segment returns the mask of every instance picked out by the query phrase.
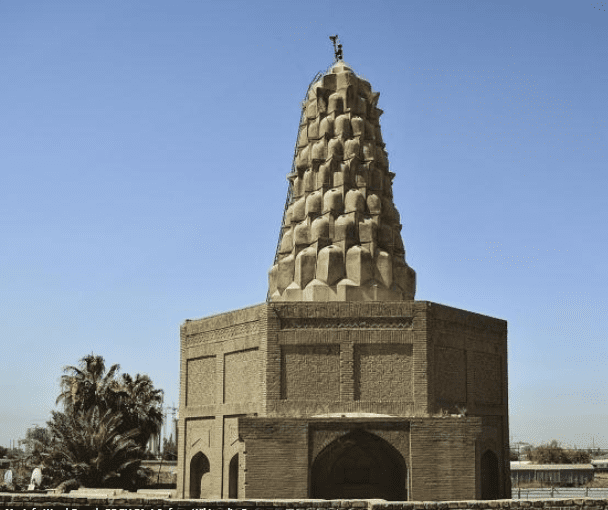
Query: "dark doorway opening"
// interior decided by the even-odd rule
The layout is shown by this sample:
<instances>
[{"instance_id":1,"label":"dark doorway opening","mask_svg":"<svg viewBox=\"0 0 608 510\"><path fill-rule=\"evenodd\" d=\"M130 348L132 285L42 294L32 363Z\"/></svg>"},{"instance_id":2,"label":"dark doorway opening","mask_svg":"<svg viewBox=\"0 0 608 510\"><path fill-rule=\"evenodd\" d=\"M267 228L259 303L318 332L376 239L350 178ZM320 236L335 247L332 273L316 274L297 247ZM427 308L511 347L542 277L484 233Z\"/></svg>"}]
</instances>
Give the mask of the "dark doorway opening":
<instances>
[{"instance_id":1,"label":"dark doorway opening","mask_svg":"<svg viewBox=\"0 0 608 510\"><path fill-rule=\"evenodd\" d=\"M407 501L406 474L407 470L404 459L398 451L384 440L363 430L355 430L335 440L324 449L313 463L311 481L311 497L325 499L363 499L378 498L395 501Z\"/></svg>"},{"instance_id":2,"label":"dark doorway opening","mask_svg":"<svg viewBox=\"0 0 608 510\"><path fill-rule=\"evenodd\" d=\"M235 454L232 458L229 464L229 498L234 499L238 499L238 483L239 463L238 454Z\"/></svg>"},{"instance_id":3,"label":"dark doorway opening","mask_svg":"<svg viewBox=\"0 0 608 510\"><path fill-rule=\"evenodd\" d=\"M481 457L481 499L486 500L493 500L499 498L499 478L498 459L495 453L488 449Z\"/></svg>"},{"instance_id":4,"label":"dark doorway opening","mask_svg":"<svg viewBox=\"0 0 608 510\"><path fill-rule=\"evenodd\" d=\"M198 499L206 496L209 494L210 470L210 466L208 458L201 452L199 452L191 459L190 468L190 477L189 498Z\"/></svg>"}]
</instances>

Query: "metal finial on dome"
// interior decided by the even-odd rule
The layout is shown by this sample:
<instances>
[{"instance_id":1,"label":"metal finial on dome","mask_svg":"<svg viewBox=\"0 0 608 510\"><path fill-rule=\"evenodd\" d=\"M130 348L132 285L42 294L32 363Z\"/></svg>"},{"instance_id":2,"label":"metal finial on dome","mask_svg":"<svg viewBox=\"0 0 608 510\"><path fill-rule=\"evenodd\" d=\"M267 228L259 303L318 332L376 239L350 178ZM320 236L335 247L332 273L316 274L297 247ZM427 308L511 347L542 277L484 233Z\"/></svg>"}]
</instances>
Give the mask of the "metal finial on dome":
<instances>
[{"instance_id":1,"label":"metal finial on dome","mask_svg":"<svg viewBox=\"0 0 608 510\"><path fill-rule=\"evenodd\" d=\"M335 60L335 61L339 61L343 60L342 44L339 43L338 34L331 36L328 37L332 40L334 48Z\"/></svg>"}]
</instances>

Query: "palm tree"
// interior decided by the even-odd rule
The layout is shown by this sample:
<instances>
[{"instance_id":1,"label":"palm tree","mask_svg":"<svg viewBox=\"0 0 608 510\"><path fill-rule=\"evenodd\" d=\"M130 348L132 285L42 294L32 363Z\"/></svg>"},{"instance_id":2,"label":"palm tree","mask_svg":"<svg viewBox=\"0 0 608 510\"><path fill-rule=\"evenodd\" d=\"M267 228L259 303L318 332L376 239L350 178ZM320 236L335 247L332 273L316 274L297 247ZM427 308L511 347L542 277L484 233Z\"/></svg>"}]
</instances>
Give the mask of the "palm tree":
<instances>
[{"instance_id":1,"label":"palm tree","mask_svg":"<svg viewBox=\"0 0 608 510\"><path fill-rule=\"evenodd\" d=\"M128 374L122 374L119 382L115 388L115 400L116 410L122 414L124 430L138 429L139 433L134 438L142 448L146 446L151 436L159 434L161 430L163 418L162 412L163 390L155 389L151 380L147 375L136 374L135 378Z\"/></svg>"},{"instance_id":2,"label":"palm tree","mask_svg":"<svg viewBox=\"0 0 608 510\"><path fill-rule=\"evenodd\" d=\"M102 413L98 407L92 407L87 412L70 415L55 412L52 419L48 424L55 440L44 456L46 465L60 471L64 474L63 478L71 478L88 487L103 487L120 478L122 473L128 470L134 465L139 466L139 447L134 438L138 430L132 430L125 433L121 431L121 416L109 410Z\"/></svg>"},{"instance_id":3,"label":"palm tree","mask_svg":"<svg viewBox=\"0 0 608 510\"><path fill-rule=\"evenodd\" d=\"M112 365L106 373L104 358L93 353L81 359L78 367L72 366L65 367L61 382L61 393L56 401L63 403L64 413L54 412L48 425L53 437L53 444L47 449L45 464L61 473L61 479L72 478L90 487L99 487L110 483L131 487L141 475L138 471L147 444L152 434L160 433L162 422L162 390L156 389L148 376L137 374L134 378L127 374L117 377L119 365Z\"/></svg>"},{"instance_id":4,"label":"palm tree","mask_svg":"<svg viewBox=\"0 0 608 510\"><path fill-rule=\"evenodd\" d=\"M80 360L80 367L70 366L64 367L65 374L61 377L60 387L62 391L56 402L63 402L65 411L69 413L85 412L95 406L104 411L113 407L113 391L116 385L115 377L120 367L117 363L113 365L105 372L105 362L103 357L92 354L86 356Z\"/></svg>"}]
</instances>

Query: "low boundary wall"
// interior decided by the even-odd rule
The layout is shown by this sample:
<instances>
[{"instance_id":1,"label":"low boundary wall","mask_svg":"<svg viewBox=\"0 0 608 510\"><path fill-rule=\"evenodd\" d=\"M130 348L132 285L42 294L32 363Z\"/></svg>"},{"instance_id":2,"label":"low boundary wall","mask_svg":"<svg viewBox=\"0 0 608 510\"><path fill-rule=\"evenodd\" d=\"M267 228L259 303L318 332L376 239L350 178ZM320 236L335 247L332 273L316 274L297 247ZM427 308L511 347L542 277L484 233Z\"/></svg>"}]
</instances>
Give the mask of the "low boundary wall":
<instances>
[{"instance_id":1,"label":"low boundary wall","mask_svg":"<svg viewBox=\"0 0 608 510\"><path fill-rule=\"evenodd\" d=\"M608 510L608 499L549 499L525 501L515 500L434 502L387 502L383 500L202 500L176 499L144 498L136 495L117 498L101 498L64 495L9 493L0 493L0 510L11 509L34 509L38 510L53 509L69 510L94 508L98 510L114 509L187 510L191 509L220 510L314 510L318 509L363 510L438 510L459 509L468 510L506 508L523 508L553 510Z\"/></svg>"}]
</instances>

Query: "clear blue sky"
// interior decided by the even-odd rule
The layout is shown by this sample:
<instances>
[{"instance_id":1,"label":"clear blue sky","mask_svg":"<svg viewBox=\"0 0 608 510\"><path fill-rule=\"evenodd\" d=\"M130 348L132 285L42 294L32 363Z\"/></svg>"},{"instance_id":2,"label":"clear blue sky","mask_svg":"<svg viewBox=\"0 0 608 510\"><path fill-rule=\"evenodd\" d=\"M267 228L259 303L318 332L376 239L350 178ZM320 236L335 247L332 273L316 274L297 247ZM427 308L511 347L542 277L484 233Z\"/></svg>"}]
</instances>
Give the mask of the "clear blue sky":
<instances>
[{"instance_id":1,"label":"clear blue sky","mask_svg":"<svg viewBox=\"0 0 608 510\"><path fill-rule=\"evenodd\" d=\"M264 302L282 214L302 100L311 78L333 62L330 34L339 33L346 61L380 93L381 121L394 180L394 198L402 219L407 261L418 273L418 298L506 319L509 324L509 392L512 439L536 442L553 439L577 446L608 445L607 239L608 143L608 12L605 4L575 0L472 1L442 0L377 2L341 1L131 1L109 2L0 0L0 419L0 445L23 437L27 426L45 423L57 397L62 369L93 351L130 373L147 373L166 394L166 404L179 403L179 325L185 320Z\"/></svg>"}]
</instances>

